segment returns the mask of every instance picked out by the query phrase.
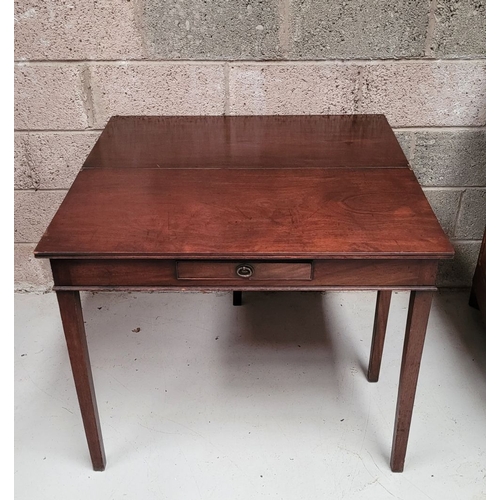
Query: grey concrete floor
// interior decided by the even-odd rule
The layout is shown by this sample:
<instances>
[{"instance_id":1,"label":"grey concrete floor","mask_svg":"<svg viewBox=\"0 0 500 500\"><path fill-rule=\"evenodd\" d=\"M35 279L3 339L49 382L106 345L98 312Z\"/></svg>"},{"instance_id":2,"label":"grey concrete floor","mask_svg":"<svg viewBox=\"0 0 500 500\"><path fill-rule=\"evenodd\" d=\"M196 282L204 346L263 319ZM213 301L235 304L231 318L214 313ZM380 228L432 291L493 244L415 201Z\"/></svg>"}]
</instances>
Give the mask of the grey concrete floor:
<instances>
[{"instance_id":1,"label":"grey concrete floor","mask_svg":"<svg viewBox=\"0 0 500 500\"><path fill-rule=\"evenodd\" d=\"M390 472L389 463L400 361L409 293L394 293L379 383L367 383L366 376L376 293L245 293L243 307L233 307L230 293L113 293L83 294L82 300L108 464L105 472L92 472L54 294L17 294L15 298L15 495L18 500L137 499L331 499L476 500L485 498L485 331L478 313L468 307L468 293L458 292L439 293L434 300L422 363L405 470L401 475Z\"/></svg>"}]
</instances>

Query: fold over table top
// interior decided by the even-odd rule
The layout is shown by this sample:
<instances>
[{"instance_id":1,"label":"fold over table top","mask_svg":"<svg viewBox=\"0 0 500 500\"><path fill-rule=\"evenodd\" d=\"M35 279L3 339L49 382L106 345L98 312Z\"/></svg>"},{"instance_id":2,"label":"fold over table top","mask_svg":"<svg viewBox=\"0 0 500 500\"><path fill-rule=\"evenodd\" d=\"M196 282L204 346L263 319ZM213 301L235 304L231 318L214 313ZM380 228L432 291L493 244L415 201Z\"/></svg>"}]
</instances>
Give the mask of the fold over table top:
<instances>
[{"instance_id":1,"label":"fold over table top","mask_svg":"<svg viewBox=\"0 0 500 500\"><path fill-rule=\"evenodd\" d=\"M35 250L36 257L65 258L254 258L320 258L427 258L436 259L453 257L453 248L440 226L385 117L381 115L352 115L344 116L164 117L115 117L110 120Z\"/></svg>"}]
</instances>

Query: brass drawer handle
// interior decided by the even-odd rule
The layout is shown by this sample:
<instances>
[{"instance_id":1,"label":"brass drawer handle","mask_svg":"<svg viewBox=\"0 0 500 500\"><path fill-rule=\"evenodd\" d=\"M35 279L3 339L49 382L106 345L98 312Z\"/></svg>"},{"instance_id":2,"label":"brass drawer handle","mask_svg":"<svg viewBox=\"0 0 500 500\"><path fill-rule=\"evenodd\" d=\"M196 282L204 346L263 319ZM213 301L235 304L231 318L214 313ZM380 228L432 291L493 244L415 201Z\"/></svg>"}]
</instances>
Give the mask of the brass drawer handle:
<instances>
[{"instance_id":1,"label":"brass drawer handle","mask_svg":"<svg viewBox=\"0 0 500 500\"><path fill-rule=\"evenodd\" d=\"M249 278L253 275L254 271L253 267L249 265L239 265L236 269L236 273L239 277L244 278Z\"/></svg>"}]
</instances>

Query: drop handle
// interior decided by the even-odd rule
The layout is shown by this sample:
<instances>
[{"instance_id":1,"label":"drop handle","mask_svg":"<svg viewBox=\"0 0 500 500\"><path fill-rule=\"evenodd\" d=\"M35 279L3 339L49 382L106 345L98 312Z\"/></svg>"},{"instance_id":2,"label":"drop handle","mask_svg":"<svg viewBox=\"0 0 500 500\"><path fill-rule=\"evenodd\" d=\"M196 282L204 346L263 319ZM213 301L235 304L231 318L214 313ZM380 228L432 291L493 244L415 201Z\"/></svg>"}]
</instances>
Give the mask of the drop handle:
<instances>
[{"instance_id":1,"label":"drop handle","mask_svg":"<svg viewBox=\"0 0 500 500\"><path fill-rule=\"evenodd\" d=\"M253 267L249 265L240 265L236 267L236 275L242 278L249 278L253 275L254 271Z\"/></svg>"}]
</instances>

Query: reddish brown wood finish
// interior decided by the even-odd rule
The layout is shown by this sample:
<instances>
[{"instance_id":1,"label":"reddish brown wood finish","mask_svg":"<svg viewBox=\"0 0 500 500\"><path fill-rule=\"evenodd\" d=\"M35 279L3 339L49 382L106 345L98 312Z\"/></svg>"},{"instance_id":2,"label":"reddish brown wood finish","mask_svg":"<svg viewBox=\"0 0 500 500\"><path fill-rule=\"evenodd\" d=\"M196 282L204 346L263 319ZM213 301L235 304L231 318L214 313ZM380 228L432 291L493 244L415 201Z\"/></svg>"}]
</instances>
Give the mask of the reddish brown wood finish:
<instances>
[{"instance_id":1,"label":"reddish brown wood finish","mask_svg":"<svg viewBox=\"0 0 500 500\"><path fill-rule=\"evenodd\" d=\"M35 250L37 256L53 257L72 256L203 258L219 259L236 258L389 258L446 258L453 256L453 249L437 220L412 171L408 169L214 169L185 170L181 169L108 169L82 170Z\"/></svg>"},{"instance_id":2,"label":"reddish brown wood finish","mask_svg":"<svg viewBox=\"0 0 500 500\"><path fill-rule=\"evenodd\" d=\"M370 358L367 377L370 382L377 382L379 378L380 368L386 331L392 293L391 291L379 290L377 296L376 309Z\"/></svg>"},{"instance_id":3,"label":"reddish brown wood finish","mask_svg":"<svg viewBox=\"0 0 500 500\"><path fill-rule=\"evenodd\" d=\"M334 116L234 116L174 117L112 117L85 163L84 168L106 167L157 168L258 168L293 167L297 168L320 167L408 167L408 162L384 115L356 115Z\"/></svg>"},{"instance_id":4,"label":"reddish brown wood finish","mask_svg":"<svg viewBox=\"0 0 500 500\"><path fill-rule=\"evenodd\" d=\"M308 281L312 280L312 264L300 262L258 262L252 261L248 262L220 261L187 261L177 261L177 280L186 280L233 281L237 280L243 282L280 281ZM248 277L238 276L237 272L240 267L250 268L254 274Z\"/></svg>"},{"instance_id":5,"label":"reddish brown wood finish","mask_svg":"<svg viewBox=\"0 0 500 500\"><path fill-rule=\"evenodd\" d=\"M101 471L105 470L106 461L92 376L79 293L75 291L60 291L56 292L73 375L92 463L94 470Z\"/></svg>"},{"instance_id":6,"label":"reddish brown wood finish","mask_svg":"<svg viewBox=\"0 0 500 500\"><path fill-rule=\"evenodd\" d=\"M454 253L385 118L381 115L343 116L169 117L114 117L109 122L35 250L35 256L50 258L77 391L94 468L102 471L105 462L78 290L234 290L234 304L241 304L241 290L379 290L368 379L378 379L391 290L412 290L403 356L391 464L395 472L403 469L421 354L439 259L451 258ZM234 275L236 266L253 266L251 279Z\"/></svg>"},{"instance_id":7,"label":"reddish brown wood finish","mask_svg":"<svg viewBox=\"0 0 500 500\"><path fill-rule=\"evenodd\" d=\"M486 321L486 232L484 234L473 279L469 303L472 306L480 310L483 320Z\"/></svg>"},{"instance_id":8,"label":"reddish brown wood finish","mask_svg":"<svg viewBox=\"0 0 500 500\"><path fill-rule=\"evenodd\" d=\"M391 460L391 471L396 472L403 472L411 421L421 359L433 293L429 291L411 291L408 312L408 317L405 336L398 393Z\"/></svg>"},{"instance_id":9,"label":"reddish brown wood finish","mask_svg":"<svg viewBox=\"0 0 500 500\"><path fill-rule=\"evenodd\" d=\"M244 288L267 289L271 287L294 287L303 288L327 286L347 287L420 286L434 286L438 260L343 260L314 260L312 280L310 274L308 263L306 268L300 267L301 279L280 279L268 280L269 274L259 281L259 274L252 279L246 279L235 276L229 280L229 275L238 264L249 263L258 269L260 263L252 260L219 262L205 261L208 270L221 265L227 274L221 278L203 279L202 286L217 288L229 287L239 289ZM187 288L200 286L199 280L178 279L176 265L177 261L158 259L51 259L55 286L72 286L76 287L99 286L118 286ZM177 265L187 266L190 261L183 261ZM296 264L291 260L289 265Z\"/></svg>"}]
</instances>

